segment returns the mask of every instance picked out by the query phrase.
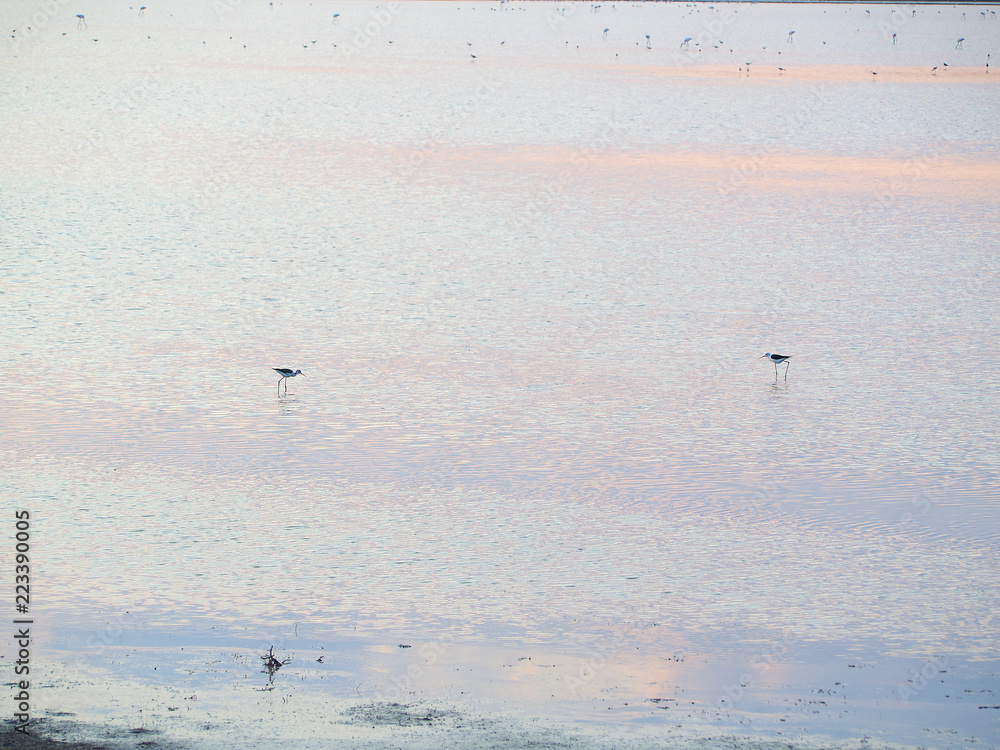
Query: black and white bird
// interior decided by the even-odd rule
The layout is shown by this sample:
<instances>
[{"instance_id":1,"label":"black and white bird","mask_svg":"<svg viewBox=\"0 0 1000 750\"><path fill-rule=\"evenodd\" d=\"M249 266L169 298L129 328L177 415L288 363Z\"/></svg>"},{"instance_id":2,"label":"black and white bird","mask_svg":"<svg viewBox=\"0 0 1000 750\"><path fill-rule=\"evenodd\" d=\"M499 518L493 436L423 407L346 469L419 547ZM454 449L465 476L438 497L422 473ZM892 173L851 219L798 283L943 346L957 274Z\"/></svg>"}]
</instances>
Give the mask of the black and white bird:
<instances>
[{"instance_id":1,"label":"black and white bird","mask_svg":"<svg viewBox=\"0 0 1000 750\"><path fill-rule=\"evenodd\" d=\"M300 375L305 375L299 370L293 370L285 368L273 368L281 377L278 382L279 391L283 381L285 385L285 390L287 393L287 379Z\"/></svg>"},{"instance_id":2,"label":"black and white bird","mask_svg":"<svg viewBox=\"0 0 1000 750\"><path fill-rule=\"evenodd\" d=\"M785 380L787 380L787 375L790 364L788 361L790 356L768 353L759 358L766 358L775 365L776 380L778 375L777 368L777 364L784 362L786 365Z\"/></svg>"}]
</instances>

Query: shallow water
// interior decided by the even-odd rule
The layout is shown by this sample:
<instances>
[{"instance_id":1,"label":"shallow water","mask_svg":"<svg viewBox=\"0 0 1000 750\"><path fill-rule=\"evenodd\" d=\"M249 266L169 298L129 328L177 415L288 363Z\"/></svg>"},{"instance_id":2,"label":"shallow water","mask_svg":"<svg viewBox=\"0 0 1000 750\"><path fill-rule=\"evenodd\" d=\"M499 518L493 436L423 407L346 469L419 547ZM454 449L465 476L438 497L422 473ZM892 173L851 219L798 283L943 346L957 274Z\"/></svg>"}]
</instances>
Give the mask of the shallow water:
<instances>
[{"instance_id":1,"label":"shallow water","mask_svg":"<svg viewBox=\"0 0 1000 750\"><path fill-rule=\"evenodd\" d=\"M53 720L55 710L128 731L148 723L187 746L225 744L236 735L198 729L209 716L237 733L243 746L268 746L268 731L242 712L248 699L292 712L317 743L341 737L324 717L356 702L429 700L458 711L562 723L555 729L619 746L664 743L680 725L694 737L740 734L806 743L809 736L943 746L998 741L996 703L998 515L997 191L1000 164L995 74L984 71L1000 29L979 7L360 3L184 5L138 11L106 2L86 11L87 30L61 7L54 16L28 2L4 10L0 143L11 158L0 176L0 333L11 376L3 383L5 430L1 479L12 506L32 511L38 666L50 687L35 693ZM277 674L278 703L258 672L259 655L275 644L295 660ZM196 693L213 707L168 711L171 691ZM757 358L772 350L793 355L787 377ZM278 390L272 366L306 373Z\"/></svg>"}]
</instances>

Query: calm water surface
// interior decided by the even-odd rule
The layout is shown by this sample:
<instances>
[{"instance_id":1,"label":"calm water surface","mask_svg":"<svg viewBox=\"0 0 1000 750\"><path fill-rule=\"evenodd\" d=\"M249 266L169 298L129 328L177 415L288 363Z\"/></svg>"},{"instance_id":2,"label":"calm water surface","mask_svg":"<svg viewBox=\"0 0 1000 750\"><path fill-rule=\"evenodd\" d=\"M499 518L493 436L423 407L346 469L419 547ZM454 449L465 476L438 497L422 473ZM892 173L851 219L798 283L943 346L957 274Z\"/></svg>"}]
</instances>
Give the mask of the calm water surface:
<instances>
[{"instance_id":1,"label":"calm water surface","mask_svg":"<svg viewBox=\"0 0 1000 750\"><path fill-rule=\"evenodd\" d=\"M136 8L103 1L85 9L88 29L77 29L76 8L4 7L0 101L0 308L4 313L4 504L32 511L38 666L52 677L37 706L125 730L143 724L193 745L269 746L265 728L241 716L247 700L294 718L318 743L340 735L310 723L333 700L429 701L564 723L596 742L621 732L650 747L679 726L695 734L874 739L928 746L996 745L997 668L998 464L1000 98L985 55L1000 50L1000 25L974 7L832 6L413 3L254 3ZM256 657L273 643L296 658L277 679L292 704L272 703ZM165 707L195 691L206 701L173 723ZM793 356L787 380L758 357L773 350ZM227 724L225 742L196 728L209 715ZM280 394L271 367L303 369Z\"/></svg>"}]
</instances>

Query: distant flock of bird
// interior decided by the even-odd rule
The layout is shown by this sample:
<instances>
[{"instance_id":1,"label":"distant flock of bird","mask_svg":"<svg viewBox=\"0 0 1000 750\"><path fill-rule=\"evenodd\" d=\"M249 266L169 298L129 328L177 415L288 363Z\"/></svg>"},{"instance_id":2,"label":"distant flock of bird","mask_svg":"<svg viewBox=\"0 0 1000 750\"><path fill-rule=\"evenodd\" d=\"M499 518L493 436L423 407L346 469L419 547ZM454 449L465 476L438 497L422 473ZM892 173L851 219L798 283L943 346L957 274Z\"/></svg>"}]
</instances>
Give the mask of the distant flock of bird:
<instances>
[{"instance_id":1,"label":"distant flock of bird","mask_svg":"<svg viewBox=\"0 0 1000 750\"><path fill-rule=\"evenodd\" d=\"M75 14L78 20L77 29L87 29L86 19L84 14ZM739 74L742 75L745 71L749 78L751 62L746 62L743 66L739 66ZM680 45L680 49L690 49L690 43L693 37L685 37ZM956 42L955 49L960 50L964 50L964 45L965 37L959 37ZM948 68L948 63L943 63L939 66L934 66L931 70L931 74L936 76L939 68ZM794 43L795 30L788 31L786 43ZM652 42L650 33L645 35L647 49L652 49ZM601 4L592 4L591 8L594 13L598 12L602 6ZM985 67L987 75L989 72L990 53L988 53L986 59ZM606 40L607 36L611 29L607 27L603 29L602 39ZM143 16L147 7L144 5L139 7L138 11L138 15ZM332 17L334 23L339 22L340 13L334 13ZM891 36L893 45L897 45L897 34L895 31ZM987 11L980 11L980 16L981 20L987 20ZM990 17L995 20L998 17L995 11L989 9ZM784 67L778 66L779 76L788 70ZM877 70L870 70L874 80L877 80L878 74ZM719 44L712 46L717 49L723 44L723 40L719 40ZM871 17L870 10L865 10L866 19ZM476 60L478 55L470 53L471 59ZM917 10L913 8L911 16L916 17ZM13 29L11 38L15 38L17 29ZM962 14L963 21L967 17L964 11ZM500 0L501 5L509 0ZM696 47L700 46L700 42L695 42ZM273 1L268 4L273 8ZM715 6L708 6L709 11ZM310 43L317 44L316 39ZM390 40L387 42L392 45L393 41ZM506 42L500 42L501 47ZM309 48L304 43L303 48ZM767 50L766 46L761 49ZM471 46L471 42L466 43ZM734 52L731 48L729 52ZM824 40L823 45L827 44ZM779 50L778 55L782 54ZM567 40L566 44L570 44ZM336 47L336 43L332 46ZM99 40L94 39L95 42Z\"/></svg>"}]
</instances>

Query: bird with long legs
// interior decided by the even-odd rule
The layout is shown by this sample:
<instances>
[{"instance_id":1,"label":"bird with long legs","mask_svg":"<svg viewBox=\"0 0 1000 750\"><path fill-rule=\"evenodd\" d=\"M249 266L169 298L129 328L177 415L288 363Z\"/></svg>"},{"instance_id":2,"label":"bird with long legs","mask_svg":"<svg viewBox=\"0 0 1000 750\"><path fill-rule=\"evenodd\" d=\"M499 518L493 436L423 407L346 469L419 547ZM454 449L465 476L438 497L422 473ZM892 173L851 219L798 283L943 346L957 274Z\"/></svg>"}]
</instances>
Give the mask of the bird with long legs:
<instances>
[{"instance_id":1,"label":"bird with long legs","mask_svg":"<svg viewBox=\"0 0 1000 750\"><path fill-rule=\"evenodd\" d=\"M285 391L287 394L287 379L300 375L305 375L299 370L293 370L286 368L271 368L281 376L278 382L279 393L283 382L284 382Z\"/></svg>"},{"instance_id":2,"label":"bird with long legs","mask_svg":"<svg viewBox=\"0 0 1000 750\"><path fill-rule=\"evenodd\" d=\"M759 358L766 358L775 365L776 381L778 376L777 365L783 362L786 364L786 370L784 378L787 382L787 376L788 372L790 355L783 355L768 353Z\"/></svg>"}]
</instances>

